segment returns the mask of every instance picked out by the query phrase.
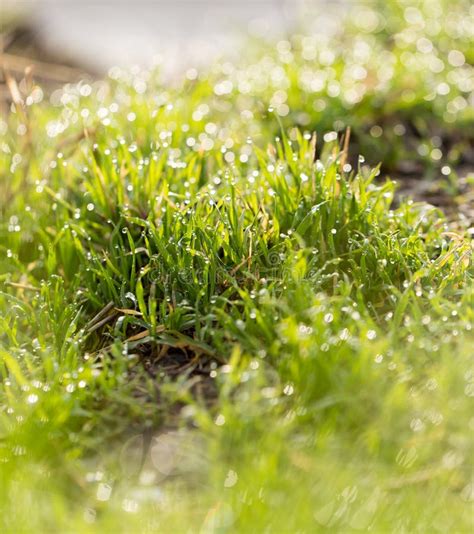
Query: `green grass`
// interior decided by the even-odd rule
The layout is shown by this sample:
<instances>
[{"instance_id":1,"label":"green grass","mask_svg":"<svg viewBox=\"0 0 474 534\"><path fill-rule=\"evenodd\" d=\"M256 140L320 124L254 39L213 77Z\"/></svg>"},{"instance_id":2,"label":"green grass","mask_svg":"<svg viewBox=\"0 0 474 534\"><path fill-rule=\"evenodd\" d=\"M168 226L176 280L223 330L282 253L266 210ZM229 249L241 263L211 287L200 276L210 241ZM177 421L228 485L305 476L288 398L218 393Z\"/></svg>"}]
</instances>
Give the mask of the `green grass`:
<instances>
[{"instance_id":1,"label":"green grass","mask_svg":"<svg viewBox=\"0 0 474 534\"><path fill-rule=\"evenodd\" d=\"M324 132L331 130L342 132L348 126L352 127L352 145L373 165L382 162L382 168L388 173L438 177L442 167L454 167L466 161L473 140L471 131L474 119L471 99L473 53L470 44L473 38L472 5L463 1L428 0L423 2L374 0L370 2L357 2L352 5L328 7L329 15L316 7L314 17L306 15L301 32L291 35L272 48L258 46L248 59L234 68L224 66L233 85L230 97L243 90L240 102L268 102L288 125Z\"/></svg>"},{"instance_id":2,"label":"green grass","mask_svg":"<svg viewBox=\"0 0 474 534\"><path fill-rule=\"evenodd\" d=\"M327 106L315 114L312 95L299 87L307 69L321 67L298 36L275 47L261 43L234 66L222 61L197 77L163 85L159 72L113 70L109 81L70 85L41 102L39 88L29 87L2 123L0 255L0 518L1 532L382 532L471 532L473 525L472 455L474 375L472 367L473 290L468 221L447 221L437 207L396 197L396 184L357 154L364 148L367 161L384 159L381 169L395 169L402 160L420 165L427 178L449 164L453 189L457 189L455 167L468 161L472 111L464 107L448 117L449 98L467 98L469 82L426 101L431 85L472 79L468 24L461 23L466 3L423 2L420 14L404 11L415 28L400 29L394 16L404 3L384 3L386 25L368 32L353 28L350 18L330 46L336 56L333 76L342 80L356 42L374 41L368 64L379 63L381 48L400 58L407 46L390 44L401 33L431 37L438 54L461 51L466 63L449 67L433 81L423 69L395 69L389 90L374 86L354 107L320 89ZM430 145L428 152L395 144L385 120L404 125L421 124L419 146ZM352 144L343 136L325 135L340 124L352 126ZM437 33L430 24L438 9L450 9ZM275 107L274 92L286 89L289 109ZM433 158L433 131L448 150ZM403 94L415 85L420 94L405 107ZM287 78L262 83L278 66ZM242 88L238 83L254 73L257 79ZM366 135L377 124L383 136ZM286 58L290 41L296 58ZM318 59L322 44L315 38Z\"/></svg>"}]
</instances>

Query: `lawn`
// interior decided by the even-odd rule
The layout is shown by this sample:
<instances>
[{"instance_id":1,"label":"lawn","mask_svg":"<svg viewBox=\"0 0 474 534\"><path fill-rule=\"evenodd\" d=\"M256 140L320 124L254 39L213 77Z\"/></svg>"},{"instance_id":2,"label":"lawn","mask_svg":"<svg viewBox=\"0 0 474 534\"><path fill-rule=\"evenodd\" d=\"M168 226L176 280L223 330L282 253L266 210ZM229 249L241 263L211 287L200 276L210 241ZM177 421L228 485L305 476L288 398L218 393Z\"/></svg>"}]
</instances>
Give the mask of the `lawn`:
<instances>
[{"instance_id":1,"label":"lawn","mask_svg":"<svg viewBox=\"0 0 474 534\"><path fill-rule=\"evenodd\" d=\"M473 532L473 464L473 270L471 262L474 119L473 8L467 1L400 2L368 2L344 13L333 33L316 33L317 21L278 43L253 39L234 62L224 57L200 72L192 68L177 79L164 81L158 69L111 69L107 80L85 80L48 93L29 78L8 81L12 101L10 111L0 122L0 531L17 532ZM427 203L418 199L414 184L422 184Z\"/></svg>"}]
</instances>

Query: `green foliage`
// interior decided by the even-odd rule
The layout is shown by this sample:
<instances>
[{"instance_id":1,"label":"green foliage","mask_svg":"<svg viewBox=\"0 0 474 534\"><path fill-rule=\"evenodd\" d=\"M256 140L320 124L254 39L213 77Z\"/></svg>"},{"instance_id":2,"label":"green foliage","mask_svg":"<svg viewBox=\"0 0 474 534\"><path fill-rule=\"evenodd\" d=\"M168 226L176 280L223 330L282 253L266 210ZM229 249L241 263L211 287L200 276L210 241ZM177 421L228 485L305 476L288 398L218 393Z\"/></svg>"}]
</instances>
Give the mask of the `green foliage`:
<instances>
[{"instance_id":1,"label":"green foliage","mask_svg":"<svg viewBox=\"0 0 474 534\"><path fill-rule=\"evenodd\" d=\"M395 198L396 184L356 155L358 146L390 169L407 157L429 168L461 161L473 112L466 106L473 69L463 2L451 4L444 24L445 3L382 2L366 7L359 19L348 19L334 35L298 36L274 46L258 44L239 64L217 63L206 75L190 72L182 83L162 85L157 72L111 70L111 80L68 85L43 102L35 85L1 124L6 136L1 146L0 299L0 523L4 532L35 531L341 531L467 532L472 525L472 370L472 272L468 236L432 205ZM399 126L416 128L422 136L413 154L404 145ZM326 131L351 125L355 146L345 138ZM353 85L356 66L367 74ZM438 159L438 141L450 149Z\"/></svg>"}]
</instances>

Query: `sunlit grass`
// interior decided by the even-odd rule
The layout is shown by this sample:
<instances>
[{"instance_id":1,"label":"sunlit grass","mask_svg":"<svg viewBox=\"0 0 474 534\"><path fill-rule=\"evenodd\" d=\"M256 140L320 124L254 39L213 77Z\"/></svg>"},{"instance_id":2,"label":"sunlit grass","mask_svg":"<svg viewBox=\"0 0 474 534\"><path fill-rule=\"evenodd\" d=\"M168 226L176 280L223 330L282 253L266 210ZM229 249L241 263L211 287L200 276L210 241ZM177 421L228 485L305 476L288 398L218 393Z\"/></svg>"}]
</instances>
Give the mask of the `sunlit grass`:
<instances>
[{"instance_id":1,"label":"sunlit grass","mask_svg":"<svg viewBox=\"0 0 474 534\"><path fill-rule=\"evenodd\" d=\"M395 163L410 158L426 170L459 163L470 138L465 127L471 113L463 107L446 118L442 93L420 106L431 82L423 68L410 83L403 68L393 70L390 91L375 87L354 107L320 89L327 106L316 114L303 83L309 63L316 71L324 54L318 39L295 38L272 49L267 44L255 65L219 63L205 75L189 71L183 83L162 86L157 72L112 70L109 82L85 82L56 91L47 103L38 87L21 85L24 102L17 98L6 121L2 121L0 257L0 523L3 531L309 532L367 530L378 532L469 532L472 527L472 454L474 375L471 369L473 302L468 221L448 223L440 210L428 204L395 198L396 184L358 154L365 146L368 161L385 156L384 143ZM456 149L437 158L437 139L420 138L429 148L410 155L393 141L373 104L377 99L394 108L398 126L432 120L442 144L456 131ZM471 66L464 25L455 36L451 25L464 5L460 1L439 33L441 50L454 46L458 52L440 84L457 80L456 99L465 99ZM378 47L386 47L384 32L403 32L387 24L384 28L347 33L357 40L377 40L368 64L379 63ZM335 77L342 80L348 58L337 55L348 45L333 41ZM245 73L271 78L274 68L285 75L271 82L239 86ZM420 92L419 105L403 106L403 92L415 81ZM415 45L428 28L407 7ZM287 91L288 110L277 107L275 92ZM352 125L353 144L334 121ZM390 51L400 60L406 45Z\"/></svg>"}]
</instances>

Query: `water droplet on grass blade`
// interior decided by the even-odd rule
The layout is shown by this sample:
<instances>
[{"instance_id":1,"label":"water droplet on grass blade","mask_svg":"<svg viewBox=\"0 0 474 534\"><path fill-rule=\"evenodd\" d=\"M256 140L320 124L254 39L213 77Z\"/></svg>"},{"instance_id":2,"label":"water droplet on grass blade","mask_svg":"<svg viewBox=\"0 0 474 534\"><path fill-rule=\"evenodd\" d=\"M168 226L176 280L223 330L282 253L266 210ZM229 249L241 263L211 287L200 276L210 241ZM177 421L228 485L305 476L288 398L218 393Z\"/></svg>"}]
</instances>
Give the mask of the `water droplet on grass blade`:
<instances>
[{"instance_id":1,"label":"water droplet on grass blade","mask_svg":"<svg viewBox=\"0 0 474 534\"><path fill-rule=\"evenodd\" d=\"M369 330L367 333L367 339L372 340L376 338L377 334L375 330Z\"/></svg>"},{"instance_id":2,"label":"water droplet on grass blade","mask_svg":"<svg viewBox=\"0 0 474 534\"><path fill-rule=\"evenodd\" d=\"M226 478L224 482L224 487L226 488L230 488L234 486L237 482L238 480L238 476L236 472L232 470L229 470L227 474Z\"/></svg>"},{"instance_id":3,"label":"water droplet on grass blade","mask_svg":"<svg viewBox=\"0 0 474 534\"><path fill-rule=\"evenodd\" d=\"M327 313L324 317L324 322L327 323L327 324L332 322L334 318L333 314L331 313Z\"/></svg>"},{"instance_id":4,"label":"water droplet on grass blade","mask_svg":"<svg viewBox=\"0 0 474 534\"><path fill-rule=\"evenodd\" d=\"M102 501L106 501L110 499L112 492L112 488L109 484L101 483L98 486L96 496L97 500Z\"/></svg>"},{"instance_id":5,"label":"water droplet on grass blade","mask_svg":"<svg viewBox=\"0 0 474 534\"><path fill-rule=\"evenodd\" d=\"M224 415L220 414L215 418L215 421L214 421L217 426L222 426L225 424L226 420Z\"/></svg>"}]
</instances>

